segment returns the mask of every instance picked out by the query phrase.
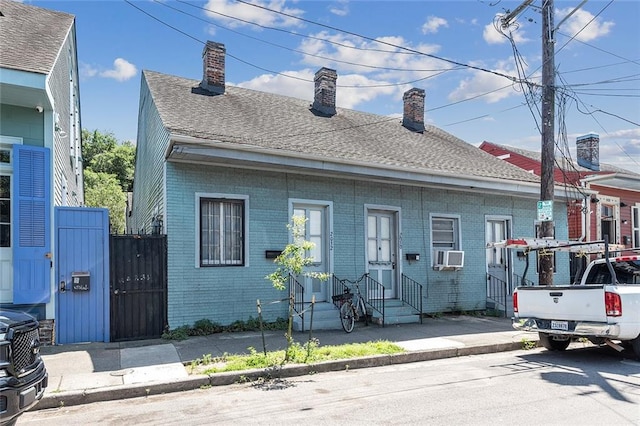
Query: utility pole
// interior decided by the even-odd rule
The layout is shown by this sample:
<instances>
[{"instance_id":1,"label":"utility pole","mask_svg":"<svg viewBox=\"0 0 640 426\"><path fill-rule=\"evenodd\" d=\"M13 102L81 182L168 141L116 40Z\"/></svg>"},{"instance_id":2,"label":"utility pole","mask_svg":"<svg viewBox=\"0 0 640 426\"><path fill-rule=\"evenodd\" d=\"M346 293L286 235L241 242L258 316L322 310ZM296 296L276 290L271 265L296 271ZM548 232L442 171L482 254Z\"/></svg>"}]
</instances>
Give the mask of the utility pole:
<instances>
[{"instance_id":1,"label":"utility pole","mask_svg":"<svg viewBox=\"0 0 640 426\"><path fill-rule=\"evenodd\" d=\"M542 72L541 141L541 181L540 200L553 201L554 193L555 111L555 49L554 4L553 0L543 0L542 13ZM553 255L540 255L539 264L539 285L553 285ZM553 220L545 220L540 223L538 238L554 237Z\"/></svg>"},{"instance_id":2,"label":"utility pole","mask_svg":"<svg viewBox=\"0 0 640 426\"><path fill-rule=\"evenodd\" d=\"M538 217L541 223L537 229L537 238L554 238L553 217L555 142L555 64L554 60L555 50L554 4L553 0L542 0L542 81L541 134L541 185ZM549 254L537 254L539 258L539 285L553 285L553 256ZM511 22L527 7L531 4L534 0L525 0L522 4L506 15L502 17L501 24L503 28L508 28ZM551 215L541 215L541 207L550 205Z\"/></svg>"}]
</instances>

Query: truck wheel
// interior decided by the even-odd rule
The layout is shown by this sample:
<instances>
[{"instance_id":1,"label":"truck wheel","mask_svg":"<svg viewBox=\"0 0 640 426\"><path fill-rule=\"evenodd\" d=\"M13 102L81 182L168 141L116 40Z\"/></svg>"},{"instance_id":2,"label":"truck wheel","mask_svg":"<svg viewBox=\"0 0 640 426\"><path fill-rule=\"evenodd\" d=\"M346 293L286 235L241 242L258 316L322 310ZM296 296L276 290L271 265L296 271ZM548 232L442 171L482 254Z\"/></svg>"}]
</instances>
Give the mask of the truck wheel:
<instances>
[{"instance_id":1,"label":"truck wheel","mask_svg":"<svg viewBox=\"0 0 640 426\"><path fill-rule=\"evenodd\" d=\"M548 350L553 351L564 351L569 345L572 339L568 338L565 340L557 340L553 339L553 336L546 333L539 333L539 340L542 346Z\"/></svg>"}]
</instances>

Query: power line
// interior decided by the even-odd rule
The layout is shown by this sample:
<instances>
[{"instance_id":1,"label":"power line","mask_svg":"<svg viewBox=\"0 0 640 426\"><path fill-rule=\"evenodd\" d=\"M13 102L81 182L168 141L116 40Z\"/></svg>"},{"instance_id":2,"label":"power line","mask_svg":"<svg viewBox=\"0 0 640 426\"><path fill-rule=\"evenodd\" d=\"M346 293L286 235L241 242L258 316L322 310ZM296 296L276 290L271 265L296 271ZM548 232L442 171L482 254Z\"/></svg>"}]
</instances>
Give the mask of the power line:
<instances>
[{"instance_id":1,"label":"power line","mask_svg":"<svg viewBox=\"0 0 640 426\"><path fill-rule=\"evenodd\" d=\"M346 34L361 38L366 40L406 51L411 53L428 57L462 67L492 74L506 78L513 82L518 82L518 78L495 71L484 68L471 65L433 55L410 48L370 37L346 30L316 22L280 11L275 10L261 5L248 2L244 0L234 0L237 2L274 13L315 25ZM528 84L530 82L524 82Z\"/></svg>"},{"instance_id":2,"label":"power line","mask_svg":"<svg viewBox=\"0 0 640 426\"><path fill-rule=\"evenodd\" d=\"M456 70L461 68L435 69L413 69L386 67L370 65L336 59L310 53L268 41L263 38L255 37L216 23L214 22L186 12L180 9L176 8L161 0L151 0L154 2L175 11L195 19L249 39L285 50L307 56L334 62L339 63L377 70L411 72L436 72ZM259 26L259 27L274 30L279 30L276 28L268 27L238 18L234 18L228 15L217 12L207 8L194 5L183 1L177 0L177 2L186 4L201 10L209 11L231 19L236 19L242 22ZM329 40L319 38L306 35L302 36L337 44L343 47L348 47L360 50L367 50L333 42ZM299 34L288 31L283 31L291 35L299 35ZM396 53L377 49L378 52L391 53Z\"/></svg>"}]
</instances>

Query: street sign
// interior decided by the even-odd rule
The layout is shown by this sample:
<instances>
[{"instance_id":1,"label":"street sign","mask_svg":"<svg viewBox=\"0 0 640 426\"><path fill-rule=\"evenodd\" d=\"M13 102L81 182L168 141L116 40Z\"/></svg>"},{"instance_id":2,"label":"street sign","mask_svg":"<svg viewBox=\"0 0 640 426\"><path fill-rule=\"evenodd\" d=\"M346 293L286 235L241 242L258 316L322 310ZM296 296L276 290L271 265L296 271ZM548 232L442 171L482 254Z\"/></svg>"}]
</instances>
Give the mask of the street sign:
<instances>
[{"instance_id":1,"label":"street sign","mask_svg":"<svg viewBox=\"0 0 640 426\"><path fill-rule=\"evenodd\" d=\"M537 201L537 217L538 221L553 221L553 200L546 200L542 201Z\"/></svg>"}]
</instances>

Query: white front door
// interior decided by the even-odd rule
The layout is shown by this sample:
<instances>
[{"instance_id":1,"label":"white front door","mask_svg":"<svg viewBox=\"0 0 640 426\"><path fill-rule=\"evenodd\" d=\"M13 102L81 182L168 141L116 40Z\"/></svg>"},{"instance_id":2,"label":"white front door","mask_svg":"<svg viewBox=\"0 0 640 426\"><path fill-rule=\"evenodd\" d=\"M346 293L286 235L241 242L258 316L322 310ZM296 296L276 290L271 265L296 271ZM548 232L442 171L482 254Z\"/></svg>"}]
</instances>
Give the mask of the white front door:
<instances>
[{"instance_id":1,"label":"white front door","mask_svg":"<svg viewBox=\"0 0 640 426\"><path fill-rule=\"evenodd\" d=\"M13 278L11 236L12 232L11 201L12 178L10 158L11 158L11 153L9 149L0 147L0 300L4 303L13 301Z\"/></svg>"},{"instance_id":2,"label":"white front door","mask_svg":"<svg viewBox=\"0 0 640 426\"><path fill-rule=\"evenodd\" d=\"M507 248L487 248L486 252L487 270L488 274L495 277L504 282L508 282L508 263ZM508 223L507 219L491 218L486 220L486 243L497 242L504 240L508 238Z\"/></svg>"},{"instance_id":3,"label":"white front door","mask_svg":"<svg viewBox=\"0 0 640 426\"><path fill-rule=\"evenodd\" d=\"M397 232L396 227L395 212L375 210L369 210L367 217L367 271L371 277L383 285L385 298L393 298L397 297L396 257L397 247Z\"/></svg>"},{"instance_id":4,"label":"white front door","mask_svg":"<svg viewBox=\"0 0 640 426\"><path fill-rule=\"evenodd\" d=\"M328 235L328 216L326 206L322 206L294 204L293 212L294 216L301 216L306 218L305 229L305 240L312 242L314 246L307 255L314 258L314 262L307 266L306 270L312 272L329 273L329 247L327 233ZM304 287L305 295L304 294L305 301L310 301L314 296L316 302L326 301L330 283L321 281L315 278L307 277L296 277Z\"/></svg>"}]
</instances>

